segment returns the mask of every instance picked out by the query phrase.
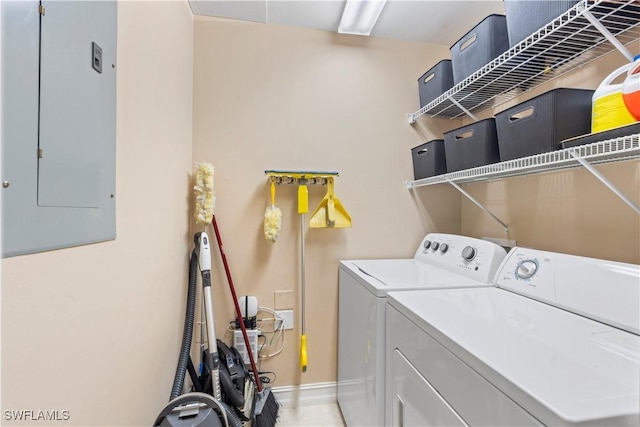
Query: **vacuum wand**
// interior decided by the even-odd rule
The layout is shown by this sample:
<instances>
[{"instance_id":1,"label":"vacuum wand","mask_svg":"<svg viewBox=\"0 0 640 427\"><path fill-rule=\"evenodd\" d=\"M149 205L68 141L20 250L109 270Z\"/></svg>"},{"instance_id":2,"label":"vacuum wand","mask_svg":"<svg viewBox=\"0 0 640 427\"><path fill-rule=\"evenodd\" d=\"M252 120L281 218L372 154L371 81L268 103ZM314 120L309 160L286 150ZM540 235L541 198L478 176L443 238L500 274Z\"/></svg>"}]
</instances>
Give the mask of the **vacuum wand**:
<instances>
[{"instance_id":1,"label":"vacuum wand","mask_svg":"<svg viewBox=\"0 0 640 427\"><path fill-rule=\"evenodd\" d=\"M211 277L210 273L211 267L211 256L208 236L204 231L195 235L199 242L199 252L198 257L200 270L202 275L204 307L206 320L208 345L207 358L207 362L210 368L212 383L213 395L215 399L221 400L221 394L219 374L219 358L217 350L217 342L215 334L215 327L213 311L213 306L211 290Z\"/></svg>"}]
</instances>

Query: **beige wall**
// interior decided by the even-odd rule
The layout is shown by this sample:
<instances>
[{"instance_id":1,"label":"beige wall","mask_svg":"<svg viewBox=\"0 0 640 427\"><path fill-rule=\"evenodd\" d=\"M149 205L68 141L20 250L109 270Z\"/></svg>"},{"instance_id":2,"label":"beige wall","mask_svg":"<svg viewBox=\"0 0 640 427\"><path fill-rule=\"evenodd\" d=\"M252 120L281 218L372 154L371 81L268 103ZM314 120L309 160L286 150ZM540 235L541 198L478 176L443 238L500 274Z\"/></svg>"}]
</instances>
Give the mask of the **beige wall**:
<instances>
[{"instance_id":1,"label":"beige wall","mask_svg":"<svg viewBox=\"0 0 640 427\"><path fill-rule=\"evenodd\" d=\"M336 379L337 267L338 259L410 256L421 237L428 231L459 232L478 237L509 238L524 246L639 263L639 217L583 169L465 186L466 190L511 225L509 234L449 186L427 186L408 192L401 183L413 177L409 149L460 125L460 121L421 119L413 126L407 126L404 113L417 110L416 78L435 62L449 56L447 47L370 38L364 39L301 29L197 18L195 36L194 160L211 160L216 166L217 210L238 293L257 295L262 305L273 307L275 290L299 290L299 220L295 208L295 188L279 186L276 199L284 214L282 234L274 246L262 239L262 216L269 197L264 169L337 170L342 175L337 181L337 194L354 217L353 229L306 231L307 324L309 369L303 376L298 371L299 328L288 334L284 353L261 367L279 373L276 386L331 381ZM624 59L615 53L527 95L532 96L556 86L593 88ZM639 167L637 162L597 167L638 204ZM234 318L224 276L218 273L218 321ZM322 189L311 188L311 209L322 198ZM522 97L499 107L503 109L527 98ZM299 325L300 305L296 304L296 325ZM217 326L219 335L224 333L225 324Z\"/></svg>"},{"instance_id":2,"label":"beige wall","mask_svg":"<svg viewBox=\"0 0 640 427\"><path fill-rule=\"evenodd\" d=\"M377 257L410 257L426 231L460 231L460 197L446 188L435 188L415 198L403 183L414 178L409 150L423 141L407 123L406 114L418 109L417 78L448 51L447 47L353 36L281 26L196 18L195 30L194 161L211 161L216 167L217 216L238 294L258 295L260 305L274 307L274 290L299 290L299 256L300 218L296 210L296 186L278 185L275 204L283 210L283 229L276 244L267 243L263 236L263 215L270 198L265 169L306 170L335 170L341 174L336 183L336 194L354 219L352 229L311 229L306 231L306 327L309 361L307 373L300 375L298 365L300 306L295 307L295 330L286 333L286 346L282 355L262 364L262 369L277 371L276 386L336 380L337 302L337 270L339 259ZM213 275L219 337L234 315L230 294L219 262ZM319 186L310 188L310 212L319 203L325 190Z\"/></svg>"},{"instance_id":3,"label":"beige wall","mask_svg":"<svg viewBox=\"0 0 640 427\"><path fill-rule=\"evenodd\" d=\"M465 198L462 203L462 233L477 237L490 236L515 240L521 246L640 264L640 219L634 211L585 169L577 169L485 183L466 184L463 188L509 226L509 234L505 235L502 227ZM586 66L552 81L526 95L499 106L493 112L498 112L555 87L571 87L587 89L595 89L606 76L626 62L625 58L619 52L614 52ZM636 204L640 205L640 161L596 166L598 170ZM640 42L629 46L630 52L640 52ZM493 111L487 111L481 116L487 118Z\"/></svg>"},{"instance_id":4,"label":"beige wall","mask_svg":"<svg viewBox=\"0 0 640 427\"><path fill-rule=\"evenodd\" d=\"M192 203L190 176L193 161L211 161L216 167L217 216L238 294L258 295L261 305L273 307L275 290L294 290L298 299L300 218L296 211L296 188L284 185L278 187L276 204L283 210L283 228L277 244L267 244L262 235L263 212L269 201L265 169L339 170L336 193L353 217L353 228L306 231L307 325L309 368L305 375L298 372L300 304L295 303L295 330L287 332L283 355L262 363L261 370L277 371L275 386L336 381L337 300L337 264L340 259L378 257L410 257L423 234L433 231L516 239L522 245L639 263L639 221L637 216L583 170L467 185L466 189L512 226L510 236L449 186L439 185L408 191L403 183L413 178L409 149L459 125L460 121L421 119L413 128L404 115L419 108L415 79L449 52L446 46L345 36L332 33L277 26L199 18L194 21L185 2L119 3L117 187L117 239L113 242L8 259L2 261L2 409L69 409L74 425L149 425L169 395L182 328L187 257L192 246L189 211ZM235 315L218 253L214 245L214 295L218 337L229 339L224 330ZM640 166L635 163L598 167L638 204ZM622 59L613 56L554 85L593 87ZM321 200L323 188L310 187L310 211Z\"/></svg>"},{"instance_id":5,"label":"beige wall","mask_svg":"<svg viewBox=\"0 0 640 427\"><path fill-rule=\"evenodd\" d=\"M112 242L6 259L2 263L2 409L69 410L71 419L66 425L149 426L169 397L182 330L188 250L192 246L189 234L189 195L192 152L193 18L187 2L120 2L118 14L117 134L117 239ZM41 421L33 425L47 425Z\"/></svg>"}]
</instances>

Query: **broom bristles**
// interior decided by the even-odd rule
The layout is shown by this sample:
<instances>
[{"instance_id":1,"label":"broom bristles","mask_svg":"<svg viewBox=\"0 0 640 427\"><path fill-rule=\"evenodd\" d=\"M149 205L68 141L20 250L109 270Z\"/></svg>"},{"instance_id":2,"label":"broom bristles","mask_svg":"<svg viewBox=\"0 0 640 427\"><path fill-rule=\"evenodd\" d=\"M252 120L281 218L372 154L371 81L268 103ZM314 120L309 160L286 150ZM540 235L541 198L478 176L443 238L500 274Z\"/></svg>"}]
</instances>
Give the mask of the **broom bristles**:
<instances>
[{"instance_id":1,"label":"broom bristles","mask_svg":"<svg viewBox=\"0 0 640 427\"><path fill-rule=\"evenodd\" d=\"M279 414L279 409L280 405L277 401L274 395L269 388L265 388L262 392L256 393L257 398L255 413L255 427L274 427L277 422Z\"/></svg>"}]
</instances>

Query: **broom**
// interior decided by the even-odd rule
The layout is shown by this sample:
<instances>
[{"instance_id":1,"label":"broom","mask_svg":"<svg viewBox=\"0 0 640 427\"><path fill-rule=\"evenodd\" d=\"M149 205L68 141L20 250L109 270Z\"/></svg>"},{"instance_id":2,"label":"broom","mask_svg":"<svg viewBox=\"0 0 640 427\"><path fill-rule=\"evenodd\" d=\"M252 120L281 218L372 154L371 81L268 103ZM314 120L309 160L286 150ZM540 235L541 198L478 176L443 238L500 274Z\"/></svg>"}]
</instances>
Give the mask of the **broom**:
<instances>
[{"instance_id":1,"label":"broom","mask_svg":"<svg viewBox=\"0 0 640 427\"><path fill-rule=\"evenodd\" d=\"M263 388L256 365L244 322L242 314L238 301L235 289L223 246L215 215L214 213L212 216L212 222L224 267L239 323L255 380L257 391L257 400L255 403L255 423L256 427L271 427L275 426L278 418L279 404L269 388Z\"/></svg>"},{"instance_id":2,"label":"broom","mask_svg":"<svg viewBox=\"0 0 640 427\"><path fill-rule=\"evenodd\" d=\"M196 207L195 211L196 223L201 224L212 222L228 282L240 326L251 365L257 389L255 407L255 427L274 427L277 421L279 409L279 404L269 388L263 388L248 337L232 279L214 212L215 202L213 191L213 166L208 163L198 163L196 177L197 184L194 188L196 195ZM272 203L274 198L272 194Z\"/></svg>"}]
</instances>

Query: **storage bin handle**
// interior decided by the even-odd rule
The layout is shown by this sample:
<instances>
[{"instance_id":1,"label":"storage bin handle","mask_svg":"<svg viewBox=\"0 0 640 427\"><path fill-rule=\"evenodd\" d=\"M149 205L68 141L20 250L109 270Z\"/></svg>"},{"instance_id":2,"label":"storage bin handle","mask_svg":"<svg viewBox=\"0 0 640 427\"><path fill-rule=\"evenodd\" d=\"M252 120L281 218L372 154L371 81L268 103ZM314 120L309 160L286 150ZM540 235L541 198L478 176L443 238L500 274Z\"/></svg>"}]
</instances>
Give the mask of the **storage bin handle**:
<instances>
[{"instance_id":1,"label":"storage bin handle","mask_svg":"<svg viewBox=\"0 0 640 427\"><path fill-rule=\"evenodd\" d=\"M512 123L525 119L526 119L534 115L535 111L535 107L533 106L528 106L514 113L509 116L509 122Z\"/></svg>"},{"instance_id":2,"label":"storage bin handle","mask_svg":"<svg viewBox=\"0 0 640 427\"><path fill-rule=\"evenodd\" d=\"M419 155L420 155L424 154L428 152L428 148L424 148L417 151L418 156Z\"/></svg>"},{"instance_id":3,"label":"storage bin handle","mask_svg":"<svg viewBox=\"0 0 640 427\"><path fill-rule=\"evenodd\" d=\"M460 48L460 50L461 52L468 48L473 44L476 42L478 37L476 33L473 34L461 43Z\"/></svg>"},{"instance_id":4,"label":"storage bin handle","mask_svg":"<svg viewBox=\"0 0 640 427\"><path fill-rule=\"evenodd\" d=\"M430 73L428 76L423 79L423 84L427 84L427 83L435 78L435 71L434 73Z\"/></svg>"},{"instance_id":5,"label":"storage bin handle","mask_svg":"<svg viewBox=\"0 0 640 427\"><path fill-rule=\"evenodd\" d=\"M457 134L454 135L455 140L459 140L466 139L473 137L474 133L474 130L472 129L461 133Z\"/></svg>"}]
</instances>

